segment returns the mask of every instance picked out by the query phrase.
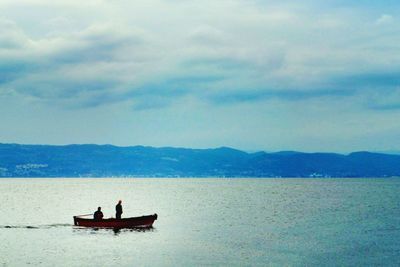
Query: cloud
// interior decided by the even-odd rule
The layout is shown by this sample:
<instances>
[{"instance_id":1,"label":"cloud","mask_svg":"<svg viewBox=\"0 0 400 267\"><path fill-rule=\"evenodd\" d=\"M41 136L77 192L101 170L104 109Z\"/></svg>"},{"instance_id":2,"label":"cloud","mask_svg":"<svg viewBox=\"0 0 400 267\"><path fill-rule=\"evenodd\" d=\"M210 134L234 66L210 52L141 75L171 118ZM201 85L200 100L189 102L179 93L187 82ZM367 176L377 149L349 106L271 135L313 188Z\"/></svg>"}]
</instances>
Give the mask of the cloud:
<instances>
[{"instance_id":1,"label":"cloud","mask_svg":"<svg viewBox=\"0 0 400 267\"><path fill-rule=\"evenodd\" d=\"M10 52L9 46L0 50L2 59L0 67L3 79L1 81L8 87L14 88L18 93L44 99L51 99L60 100L81 95L86 91L110 90L111 92L126 83L124 75L129 75L122 69L128 66L132 71L146 60L141 59L142 55L136 56L132 52L129 56L129 61L120 53L126 49L132 50L143 45L141 37L137 34L120 31L106 27L91 27L72 35L60 36L53 38L45 38L38 40L32 40L23 35L19 40L29 40L29 48L25 48L22 44L14 45L14 50ZM133 73L129 73L130 78L127 82L132 83ZM15 32L21 32L18 28Z\"/></svg>"},{"instance_id":2,"label":"cloud","mask_svg":"<svg viewBox=\"0 0 400 267\"><path fill-rule=\"evenodd\" d=\"M214 94L209 97L212 102L222 104L227 104L259 101L272 100L297 101L306 101L312 99L320 98L324 99L331 99L334 97L342 97L353 96L355 92L345 89L318 89L314 90L306 89L273 89L264 88L266 89L252 90L253 91L245 90L239 90L232 92L228 94L224 93Z\"/></svg>"},{"instance_id":3,"label":"cloud","mask_svg":"<svg viewBox=\"0 0 400 267\"><path fill-rule=\"evenodd\" d=\"M207 46L215 44L219 45L220 44L226 44L227 40L226 41L227 37L223 35L225 34L224 33L217 29L213 27L206 25L202 25L193 30L192 31L189 35L188 38L195 43L202 45L206 45Z\"/></svg>"},{"instance_id":4,"label":"cloud","mask_svg":"<svg viewBox=\"0 0 400 267\"><path fill-rule=\"evenodd\" d=\"M397 72L400 59L395 51L399 49L400 39L382 27L370 27L374 24L385 25L395 20L392 15L382 14L376 21L356 4L348 5L348 9L331 7L347 5L333 1L325 4L318 4L314 1L299 2L287 1L218 1L205 4L199 1L156 1L151 5L143 1L88 1L83 6L77 1L61 1L57 3L39 0L21 2L17 5L12 1L3 2L1 6L11 14L0 21L0 90L12 90L17 94L48 103L60 103L66 106L91 107L121 102L129 102L136 107L155 108L173 105L175 99L190 96L215 105L276 99L283 101L290 101L320 98L353 97L357 94L360 99L368 99L375 92L398 84ZM41 19L35 22L35 30L30 24L35 20L29 16L23 21L15 11L16 5L20 8L30 6L40 10ZM391 30L398 30L398 26L392 23Z\"/></svg>"},{"instance_id":5,"label":"cloud","mask_svg":"<svg viewBox=\"0 0 400 267\"><path fill-rule=\"evenodd\" d=\"M29 40L18 27L13 21L5 20L1 20L0 18L0 49L3 50L8 50L12 53L12 50L19 49L23 48L27 46L29 42Z\"/></svg>"},{"instance_id":6,"label":"cloud","mask_svg":"<svg viewBox=\"0 0 400 267\"><path fill-rule=\"evenodd\" d=\"M382 15L376 20L376 24L379 25L386 25L391 23L395 20L394 19L392 15L384 14Z\"/></svg>"},{"instance_id":7,"label":"cloud","mask_svg":"<svg viewBox=\"0 0 400 267\"><path fill-rule=\"evenodd\" d=\"M399 84L395 87L391 87L387 88L384 90L381 89L380 91L371 92L368 97L367 102L368 107L374 110L385 111L399 111L400 109L400 84Z\"/></svg>"},{"instance_id":8,"label":"cloud","mask_svg":"<svg viewBox=\"0 0 400 267\"><path fill-rule=\"evenodd\" d=\"M376 90L396 87L400 87L400 72L391 71L387 72L381 70L380 72L373 72L361 73L349 75L342 77L336 77L335 79L337 82L338 86L345 87L349 87L357 89L363 89L367 87L371 89L375 89Z\"/></svg>"}]
</instances>

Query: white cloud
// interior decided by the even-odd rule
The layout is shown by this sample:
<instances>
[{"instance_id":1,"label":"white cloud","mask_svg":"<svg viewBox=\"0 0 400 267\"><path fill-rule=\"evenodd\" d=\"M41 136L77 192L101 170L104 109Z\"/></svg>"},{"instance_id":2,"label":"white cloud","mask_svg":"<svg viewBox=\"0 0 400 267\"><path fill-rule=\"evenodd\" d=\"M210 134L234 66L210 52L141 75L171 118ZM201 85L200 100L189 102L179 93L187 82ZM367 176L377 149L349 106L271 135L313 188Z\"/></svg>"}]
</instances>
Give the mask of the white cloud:
<instances>
[{"instance_id":1,"label":"white cloud","mask_svg":"<svg viewBox=\"0 0 400 267\"><path fill-rule=\"evenodd\" d=\"M376 24L379 25L385 25L390 24L394 21L394 17L392 15L384 14L382 15L376 20Z\"/></svg>"}]
</instances>

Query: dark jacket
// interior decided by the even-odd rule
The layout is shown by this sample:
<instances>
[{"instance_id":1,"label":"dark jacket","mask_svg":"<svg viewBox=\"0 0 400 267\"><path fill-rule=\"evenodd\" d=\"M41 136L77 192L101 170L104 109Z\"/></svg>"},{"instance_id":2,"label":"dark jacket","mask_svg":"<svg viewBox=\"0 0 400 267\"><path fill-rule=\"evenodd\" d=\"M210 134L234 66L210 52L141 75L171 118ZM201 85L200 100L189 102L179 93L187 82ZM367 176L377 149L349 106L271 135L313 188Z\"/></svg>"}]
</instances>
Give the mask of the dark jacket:
<instances>
[{"instance_id":1,"label":"dark jacket","mask_svg":"<svg viewBox=\"0 0 400 267\"><path fill-rule=\"evenodd\" d=\"M116 214L122 214L123 213L122 206L121 204L117 204L116 207Z\"/></svg>"},{"instance_id":2,"label":"dark jacket","mask_svg":"<svg viewBox=\"0 0 400 267\"><path fill-rule=\"evenodd\" d=\"M103 219L103 213L102 212L97 210L94 214L94 218L95 220L99 220Z\"/></svg>"}]
</instances>

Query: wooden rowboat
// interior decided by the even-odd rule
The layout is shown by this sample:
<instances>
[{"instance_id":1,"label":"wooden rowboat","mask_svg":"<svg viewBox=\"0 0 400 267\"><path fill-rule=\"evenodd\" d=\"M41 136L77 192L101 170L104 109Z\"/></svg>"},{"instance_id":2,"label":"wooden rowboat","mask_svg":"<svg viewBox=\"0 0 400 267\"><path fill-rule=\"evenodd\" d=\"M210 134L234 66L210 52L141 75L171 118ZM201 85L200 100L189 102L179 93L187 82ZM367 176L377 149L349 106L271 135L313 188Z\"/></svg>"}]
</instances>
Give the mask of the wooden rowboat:
<instances>
[{"instance_id":1,"label":"wooden rowboat","mask_svg":"<svg viewBox=\"0 0 400 267\"><path fill-rule=\"evenodd\" d=\"M118 219L112 218L97 220L86 218L82 218L82 216L74 216L74 225L77 226L87 227L102 228L115 228L119 229L124 228L147 228L152 227L153 223L158 218L157 214L152 215L148 215L139 217L124 218Z\"/></svg>"}]
</instances>

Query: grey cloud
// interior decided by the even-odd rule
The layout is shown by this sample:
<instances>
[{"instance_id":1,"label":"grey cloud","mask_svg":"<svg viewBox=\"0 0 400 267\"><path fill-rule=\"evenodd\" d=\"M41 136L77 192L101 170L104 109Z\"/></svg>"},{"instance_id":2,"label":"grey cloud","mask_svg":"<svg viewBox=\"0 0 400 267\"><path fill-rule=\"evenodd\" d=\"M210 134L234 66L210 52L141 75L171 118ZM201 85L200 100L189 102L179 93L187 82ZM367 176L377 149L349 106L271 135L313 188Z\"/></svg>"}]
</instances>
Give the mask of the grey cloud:
<instances>
[{"instance_id":1,"label":"grey cloud","mask_svg":"<svg viewBox=\"0 0 400 267\"><path fill-rule=\"evenodd\" d=\"M351 75L346 75L343 77L337 77L329 82L338 88L342 88L352 92L359 97L361 103L369 109L376 110L395 110L400 109L400 72L392 71L387 71L379 70L381 71L372 72L358 73Z\"/></svg>"},{"instance_id":2,"label":"grey cloud","mask_svg":"<svg viewBox=\"0 0 400 267\"><path fill-rule=\"evenodd\" d=\"M242 69L251 67L251 62L250 62L243 60L226 57L205 57L203 58L194 58L187 60L186 61L182 63L182 67L185 68L194 68L192 69L201 68L205 68L208 70L217 69L226 71L233 70L244 70Z\"/></svg>"},{"instance_id":3,"label":"grey cloud","mask_svg":"<svg viewBox=\"0 0 400 267\"><path fill-rule=\"evenodd\" d=\"M374 72L367 72L356 74L351 75L347 75L343 77L339 77L335 78L332 82L336 83L337 86L357 88L371 87L380 88L398 86L400 86L400 72L390 71L392 72L384 71L378 71Z\"/></svg>"},{"instance_id":4,"label":"grey cloud","mask_svg":"<svg viewBox=\"0 0 400 267\"><path fill-rule=\"evenodd\" d=\"M285 86L272 86L261 88L230 88L230 90L213 91L208 93L206 98L215 103L232 103L261 101L271 99L278 99L286 101L291 101L304 100L318 98L329 98L327 99L355 97L368 108L384 110L393 110L399 108L400 98L400 73L392 72L370 73L368 72L349 75L330 77L315 84L311 84L307 87Z\"/></svg>"},{"instance_id":5,"label":"grey cloud","mask_svg":"<svg viewBox=\"0 0 400 267\"><path fill-rule=\"evenodd\" d=\"M33 96L38 98L51 99L55 100L60 99L71 98L76 97L88 91L100 91L114 88L120 83L117 81L106 80L100 78L96 80L66 80L59 76L57 76L52 79L51 78L43 79L43 77L39 77L39 79L31 78L26 79L22 82L15 82L14 87L18 93Z\"/></svg>"},{"instance_id":6,"label":"grey cloud","mask_svg":"<svg viewBox=\"0 0 400 267\"><path fill-rule=\"evenodd\" d=\"M292 101L305 100L317 98L321 98L344 97L353 96L354 92L349 90L341 89L300 89L296 88L282 89L272 89L264 88L266 89L250 90L234 90L229 93L218 93L207 95L211 102L229 104L233 103L248 102L261 101L273 99L277 99L287 101Z\"/></svg>"},{"instance_id":7,"label":"grey cloud","mask_svg":"<svg viewBox=\"0 0 400 267\"><path fill-rule=\"evenodd\" d=\"M173 6L173 16L179 16L167 25L161 24L172 14L165 14L166 18L155 18L135 10L135 15L122 15L123 26L114 24L98 25L93 21L100 21L102 16L94 14L91 26L50 35L35 35L30 32L24 32L13 22L6 32L10 41L0 44L0 86L10 87L21 95L64 102L70 105L72 101L83 108L125 101L130 101L138 107L152 108L174 103L174 99L189 95L213 103L235 103L278 99L284 101L304 100L318 98L359 96L367 99L372 97L373 91L381 88L399 86L398 72L376 74L365 71L361 74L339 75L335 73L354 73L358 62L367 62L366 70L395 69L395 64L374 63L373 58L392 59L393 55L384 51L369 50L368 46L362 46L367 50L359 52L358 48L370 39L369 31L385 36L386 32L377 27L370 29L344 14L325 14L333 26L338 20L342 26L329 31L315 23L319 17L313 17L311 12L299 12L294 6L274 5L275 9L258 9L258 4L248 4L244 1L228 2L224 4L214 3L215 13L198 12L199 18L193 18L180 11L197 12L199 7L203 12L208 8L187 3ZM384 39L376 39L374 47L383 47ZM351 45L346 46L344 54L342 44L351 39ZM158 23L142 23L140 19L147 19ZM362 61L370 51L372 60ZM363 14L355 12L355 17L365 19ZM143 2L140 9L149 8ZM352 25L349 31L345 25ZM143 27L137 29L134 24ZM158 104L145 105L153 102ZM119 21L116 16L113 21Z\"/></svg>"},{"instance_id":8,"label":"grey cloud","mask_svg":"<svg viewBox=\"0 0 400 267\"><path fill-rule=\"evenodd\" d=\"M152 98L149 100L144 101L143 99L136 99L133 106L133 110L139 111L155 109L159 109L164 108L169 106L173 103L175 99L156 98Z\"/></svg>"},{"instance_id":9,"label":"grey cloud","mask_svg":"<svg viewBox=\"0 0 400 267\"><path fill-rule=\"evenodd\" d=\"M26 47L26 46L29 41L29 40L17 26L14 22L0 19L0 52L4 53L4 50L9 50L20 49Z\"/></svg>"},{"instance_id":10,"label":"grey cloud","mask_svg":"<svg viewBox=\"0 0 400 267\"><path fill-rule=\"evenodd\" d=\"M203 25L193 30L188 36L189 40L197 44L204 45L228 45L227 41L227 36L221 31L215 28L208 25Z\"/></svg>"},{"instance_id":11,"label":"grey cloud","mask_svg":"<svg viewBox=\"0 0 400 267\"><path fill-rule=\"evenodd\" d=\"M400 110L400 86L396 86L398 87L392 87L376 88L367 90L369 93L367 98L366 99L367 103L367 107L373 110L389 111L396 110Z\"/></svg>"},{"instance_id":12,"label":"grey cloud","mask_svg":"<svg viewBox=\"0 0 400 267\"><path fill-rule=\"evenodd\" d=\"M400 110L400 98L399 101L396 103L388 103L384 104L380 103L379 104L375 103L371 103L367 106L370 108L374 110L387 111L391 111Z\"/></svg>"},{"instance_id":13,"label":"grey cloud","mask_svg":"<svg viewBox=\"0 0 400 267\"><path fill-rule=\"evenodd\" d=\"M77 63L103 61L117 61L117 55L119 51L125 47L135 48L138 46L145 44L145 40L141 36L124 32L119 32L116 30L109 28L97 28L86 30L78 34L72 35L73 41L69 45L61 50L58 50L51 56L53 61L58 61L61 63Z\"/></svg>"},{"instance_id":14,"label":"grey cloud","mask_svg":"<svg viewBox=\"0 0 400 267\"><path fill-rule=\"evenodd\" d=\"M3 84L9 83L17 79L22 75L32 70L33 70L33 66L28 62L20 61L7 60L9 61L4 61L0 62L0 86Z\"/></svg>"},{"instance_id":15,"label":"grey cloud","mask_svg":"<svg viewBox=\"0 0 400 267\"><path fill-rule=\"evenodd\" d=\"M55 40L41 39L28 49L21 46L15 47L19 53L6 51L0 54L0 84L6 84L20 94L45 99L50 99L63 101L64 98L79 97L86 91L96 91L107 90L111 92L124 83L120 77L113 75L112 70L120 61L118 54L122 47L129 46L134 47L143 43L141 37L107 29L92 31L86 31L72 35L70 40L67 36ZM106 62L106 66L99 64L97 62ZM19 32L19 28L14 30Z\"/></svg>"}]
</instances>

